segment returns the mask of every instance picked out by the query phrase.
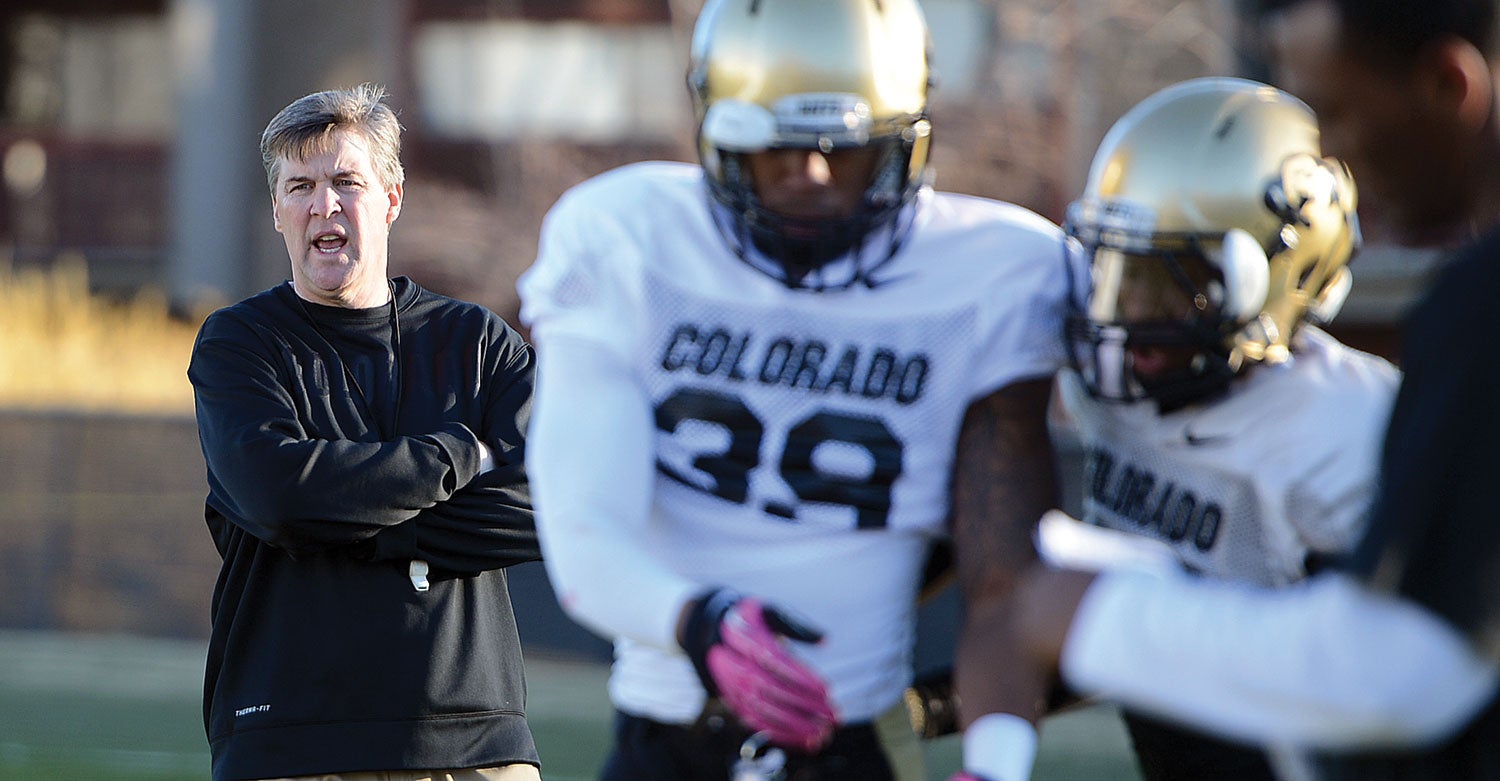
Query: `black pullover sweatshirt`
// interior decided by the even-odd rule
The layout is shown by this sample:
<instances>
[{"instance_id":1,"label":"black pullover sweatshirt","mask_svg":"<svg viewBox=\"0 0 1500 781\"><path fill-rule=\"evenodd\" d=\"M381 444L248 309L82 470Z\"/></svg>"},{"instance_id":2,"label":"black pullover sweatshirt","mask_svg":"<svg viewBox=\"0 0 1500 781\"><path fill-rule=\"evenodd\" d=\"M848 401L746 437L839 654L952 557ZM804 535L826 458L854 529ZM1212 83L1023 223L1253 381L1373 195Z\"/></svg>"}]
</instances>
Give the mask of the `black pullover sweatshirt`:
<instances>
[{"instance_id":1,"label":"black pullover sweatshirt","mask_svg":"<svg viewBox=\"0 0 1500 781\"><path fill-rule=\"evenodd\" d=\"M452 768L539 761L524 715L525 687L521 649L503 567L540 557L523 465L524 439L534 381L534 351L501 318L479 306L436 295L401 277L393 281L394 306L349 311L305 302L285 283L210 315L199 333L189 368L209 486L205 518L223 563L212 599L212 629L206 668L204 714L216 781L355 771ZM497 468L480 475L480 439L492 449Z\"/></svg>"}]
</instances>

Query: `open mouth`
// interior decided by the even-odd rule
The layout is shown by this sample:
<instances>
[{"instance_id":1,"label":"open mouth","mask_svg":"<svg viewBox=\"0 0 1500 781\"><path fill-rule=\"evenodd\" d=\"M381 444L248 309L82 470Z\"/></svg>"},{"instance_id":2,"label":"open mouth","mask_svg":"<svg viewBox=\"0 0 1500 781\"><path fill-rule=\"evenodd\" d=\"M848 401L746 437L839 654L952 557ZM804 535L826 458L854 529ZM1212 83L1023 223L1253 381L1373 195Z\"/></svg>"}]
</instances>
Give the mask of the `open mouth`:
<instances>
[{"instance_id":1,"label":"open mouth","mask_svg":"<svg viewBox=\"0 0 1500 781\"><path fill-rule=\"evenodd\" d=\"M318 235L312 242L312 246L321 254L330 255L338 254L346 246L348 242L347 238L336 233L329 232Z\"/></svg>"},{"instance_id":2,"label":"open mouth","mask_svg":"<svg viewBox=\"0 0 1500 781\"><path fill-rule=\"evenodd\" d=\"M1152 376L1162 373L1167 367L1169 361L1167 355L1161 349L1139 348L1131 348L1130 351L1132 367L1138 375Z\"/></svg>"}]
</instances>

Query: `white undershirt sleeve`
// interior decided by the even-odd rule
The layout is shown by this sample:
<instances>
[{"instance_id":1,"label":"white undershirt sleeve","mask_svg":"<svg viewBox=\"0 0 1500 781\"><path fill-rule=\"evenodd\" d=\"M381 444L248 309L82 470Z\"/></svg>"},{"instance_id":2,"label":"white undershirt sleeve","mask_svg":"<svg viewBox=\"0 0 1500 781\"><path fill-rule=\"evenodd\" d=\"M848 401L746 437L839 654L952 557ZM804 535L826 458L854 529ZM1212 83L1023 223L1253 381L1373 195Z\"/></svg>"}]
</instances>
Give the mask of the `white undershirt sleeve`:
<instances>
[{"instance_id":1,"label":"white undershirt sleeve","mask_svg":"<svg viewBox=\"0 0 1500 781\"><path fill-rule=\"evenodd\" d=\"M1346 576L1326 575L1287 589L1267 590L1179 575L1120 571L1101 574L1080 603L1063 650L1061 668L1065 680L1082 694L1103 696L1125 706L1254 743L1299 745L1309 748L1335 750L1419 745L1439 740L1458 730L1492 699L1499 679L1495 663L1481 658L1452 626L1412 603L1371 592Z\"/></svg>"},{"instance_id":2,"label":"white undershirt sleeve","mask_svg":"<svg viewBox=\"0 0 1500 781\"><path fill-rule=\"evenodd\" d=\"M663 648L676 650L675 628L682 606L703 587L666 569L642 543L640 533L648 523L655 477L654 426L649 401L627 367L613 353L582 338L556 334L538 345L538 386L528 438L526 458L545 566L562 607L573 618L609 639L621 636Z\"/></svg>"}]
</instances>

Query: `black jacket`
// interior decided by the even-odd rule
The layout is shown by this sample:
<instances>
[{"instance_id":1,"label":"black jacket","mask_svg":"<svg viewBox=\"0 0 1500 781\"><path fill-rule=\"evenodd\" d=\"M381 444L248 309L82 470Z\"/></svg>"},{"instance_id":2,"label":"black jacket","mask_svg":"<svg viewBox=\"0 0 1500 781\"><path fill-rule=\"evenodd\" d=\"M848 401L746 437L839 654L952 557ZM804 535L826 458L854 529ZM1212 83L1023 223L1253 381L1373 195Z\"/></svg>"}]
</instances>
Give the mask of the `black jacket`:
<instances>
[{"instance_id":1,"label":"black jacket","mask_svg":"<svg viewBox=\"0 0 1500 781\"><path fill-rule=\"evenodd\" d=\"M1409 316L1403 334L1402 361L1404 376L1387 431L1383 455L1381 488L1366 538L1355 554L1352 569L1447 620L1493 658L1500 659L1500 522L1491 493L1500 470L1500 364L1495 360L1494 333L1488 322L1500 284L1500 231L1494 231L1456 254ZM1341 781L1500 781L1500 701L1500 696L1447 743L1423 749L1332 759L1325 764L1325 778Z\"/></svg>"},{"instance_id":2,"label":"black jacket","mask_svg":"<svg viewBox=\"0 0 1500 781\"><path fill-rule=\"evenodd\" d=\"M368 770L451 768L538 761L524 713L525 691L520 644L502 567L540 558L522 459L534 377L534 351L497 316L479 306L436 295L403 278L395 281L396 327L388 331L400 357L360 380L349 364L371 365L347 347L347 335L391 328L390 310L338 310L306 304L285 283L210 315L200 331L189 368L209 483L205 518L223 563L214 594L203 709L216 779L243 779ZM408 571L413 558L430 564L430 590L418 592ZM479 439L492 448L498 468L479 476Z\"/></svg>"}]
</instances>

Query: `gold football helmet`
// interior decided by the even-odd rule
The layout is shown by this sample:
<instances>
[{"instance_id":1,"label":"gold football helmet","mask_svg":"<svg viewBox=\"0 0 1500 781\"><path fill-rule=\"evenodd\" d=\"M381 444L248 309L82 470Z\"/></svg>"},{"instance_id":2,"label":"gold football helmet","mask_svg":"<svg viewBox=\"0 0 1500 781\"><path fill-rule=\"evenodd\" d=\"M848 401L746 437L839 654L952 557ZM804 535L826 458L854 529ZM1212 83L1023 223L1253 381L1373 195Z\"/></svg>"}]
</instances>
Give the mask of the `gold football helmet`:
<instances>
[{"instance_id":1,"label":"gold football helmet","mask_svg":"<svg viewBox=\"0 0 1500 781\"><path fill-rule=\"evenodd\" d=\"M1106 135L1095 156L1082 197L1069 207L1065 229L1083 245L1091 267L1086 310L1068 324L1074 363L1094 396L1125 401L1153 398L1165 411L1216 394L1249 365L1287 361L1293 337L1306 321L1327 322L1337 313L1352 283L1346 264L1360 244L1354 183L1342 162L1322 156L1315 116L1303 102L1273 87L1240 78L1199 78L1180 83L1152 95L1122 116ZM1151 349L1176 351L1178 360L1164 371L1145 371Z\"/></svg>"},{"instance_id":2,"label":"gold football helmet","mask_svg":"<svg viewBox=\"0 0 1500 781\"><path fill-rule=\"evenodd\" d=\"M691 47L688 79L698 121L698 146L720 228L736 254L794 286L839 287L870 280L867 274L894 254L911 220L902 214L926 181L930 128L926 115L929 78L927 27L915 0L709 0L697 21ZM743 155L777 149L836 150L873 147L882 151L857 213L844 219L797 219L762 207ZM852 264L836 281L817 270L851 252Z\"/></svg>"}]
</instances>

